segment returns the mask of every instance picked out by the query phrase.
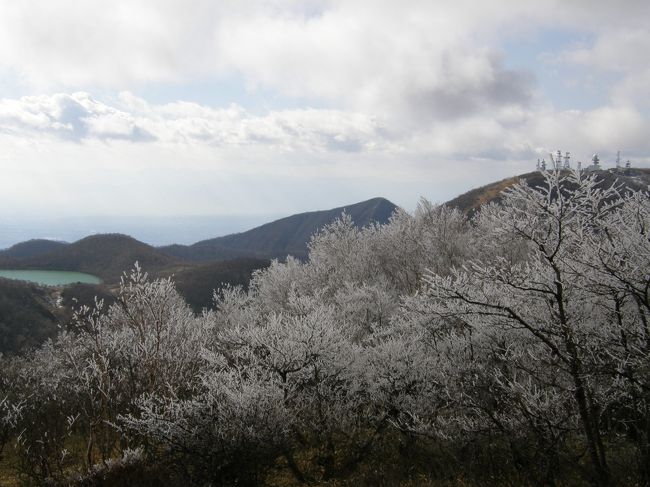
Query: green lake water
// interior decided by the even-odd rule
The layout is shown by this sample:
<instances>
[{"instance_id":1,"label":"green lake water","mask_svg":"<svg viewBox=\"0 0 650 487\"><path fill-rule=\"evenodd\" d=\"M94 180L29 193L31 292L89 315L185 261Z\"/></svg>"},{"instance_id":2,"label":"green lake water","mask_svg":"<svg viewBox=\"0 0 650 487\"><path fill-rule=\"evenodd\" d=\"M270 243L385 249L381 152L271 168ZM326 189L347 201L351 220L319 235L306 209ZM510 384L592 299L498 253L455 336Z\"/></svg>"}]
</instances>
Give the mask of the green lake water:
<instances>
[{"instance_id":1,"label":"green lake water","mask_svg":"<svg viewBox=\"0 0 650 487\"><path fill-rule=\"evenodd\" d=\"M43 285L55 286L76 283L100 284L101 280L96 276L80 272L64 271L36 270L0 270L0 277L3 278L27 281L37 283Z\"/></svg>"}]
</instances>

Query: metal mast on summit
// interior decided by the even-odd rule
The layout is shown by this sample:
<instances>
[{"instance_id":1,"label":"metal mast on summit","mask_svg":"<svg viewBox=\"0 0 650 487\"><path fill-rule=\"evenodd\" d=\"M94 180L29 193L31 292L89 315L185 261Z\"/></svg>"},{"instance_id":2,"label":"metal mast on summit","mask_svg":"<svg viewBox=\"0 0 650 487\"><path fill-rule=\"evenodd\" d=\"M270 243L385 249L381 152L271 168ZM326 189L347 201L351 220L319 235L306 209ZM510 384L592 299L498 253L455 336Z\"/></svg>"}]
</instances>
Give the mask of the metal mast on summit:
<instances>
[{"instance_id":1,"label":"metal mast on summit","mask_svg":"<svg viewBox=\"0 0 650 487\"><path fill-rule=\"evenodd\" d=\"M564 157L563 169L566 170L570 170L570 152L566 151Z\"/></svg>"}]
</instances>

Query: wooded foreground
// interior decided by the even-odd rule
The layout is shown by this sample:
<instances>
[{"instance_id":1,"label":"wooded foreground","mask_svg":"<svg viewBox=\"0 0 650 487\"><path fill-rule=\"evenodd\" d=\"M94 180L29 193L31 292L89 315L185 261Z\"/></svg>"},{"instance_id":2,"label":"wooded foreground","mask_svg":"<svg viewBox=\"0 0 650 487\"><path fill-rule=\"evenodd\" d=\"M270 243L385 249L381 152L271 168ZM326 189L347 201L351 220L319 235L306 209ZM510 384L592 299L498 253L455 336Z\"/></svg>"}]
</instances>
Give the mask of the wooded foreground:
<instances>
[{"instance_id":1,"label":"wooded foreground","mask_svg":"<svg viewBox=\"0 0 650 487\"><path fill-rule=\"evenodd\" d=\"M422 201L413 216L398 210L388 224L357 229L346 215L313 237L307 262L276 262L255 274L248 290L227 287L216 292L217 310L195 315L168 280L150 280L138 266L125 277L116 303L82 308L75 314L74 326L29 355L4 359L0 365L0 453L3 476L25 484L88 485L645 485L650 482L650 200L646 193L599 188L593 178L547 173L544 187L514 186L498 205L487 205L470 218L455 210Z\"/></svg>"}]
</instances>

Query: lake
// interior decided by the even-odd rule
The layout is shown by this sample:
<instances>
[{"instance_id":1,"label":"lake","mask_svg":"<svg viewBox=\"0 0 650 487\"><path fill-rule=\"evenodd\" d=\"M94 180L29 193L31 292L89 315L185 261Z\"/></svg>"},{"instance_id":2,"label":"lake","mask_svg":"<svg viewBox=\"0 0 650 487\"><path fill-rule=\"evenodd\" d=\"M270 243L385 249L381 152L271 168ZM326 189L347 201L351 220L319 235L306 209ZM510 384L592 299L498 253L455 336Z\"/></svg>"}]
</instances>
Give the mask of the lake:
<instances>
[{"instance_id":1,"label":"lake","mask_svg":"<svg viewBox=\"0 0 650 487\"><path fill-rule=\"evenodd\" d=\"M102 281L96 276L80 272L64 271L36 270L0 270L0 277L10 279L27 281L50 286L65 285L79 282L81 283L98 284Z\"/></svg>"}]
</instances>

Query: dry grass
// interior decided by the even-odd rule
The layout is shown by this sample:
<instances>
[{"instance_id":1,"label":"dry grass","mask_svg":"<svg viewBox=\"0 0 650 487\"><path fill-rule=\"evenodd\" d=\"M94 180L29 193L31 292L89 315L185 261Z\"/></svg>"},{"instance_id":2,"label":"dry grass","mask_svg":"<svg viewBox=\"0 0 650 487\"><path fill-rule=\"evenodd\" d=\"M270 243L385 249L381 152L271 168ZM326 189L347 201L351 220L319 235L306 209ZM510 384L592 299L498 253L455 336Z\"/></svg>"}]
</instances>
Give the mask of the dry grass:
<instances>
[{"instance_id":1,"label":"dry grass","mask_svg":"<svg viewBox=\"0 0 650 487\"><path fill-rule=\"evenodd\" d=\"M0 458L0 487L15 487L19 485L19 479L16 471L14 467L17 461L12 448L9 445L5 450Z\"/></svg>"}]
</instances>

